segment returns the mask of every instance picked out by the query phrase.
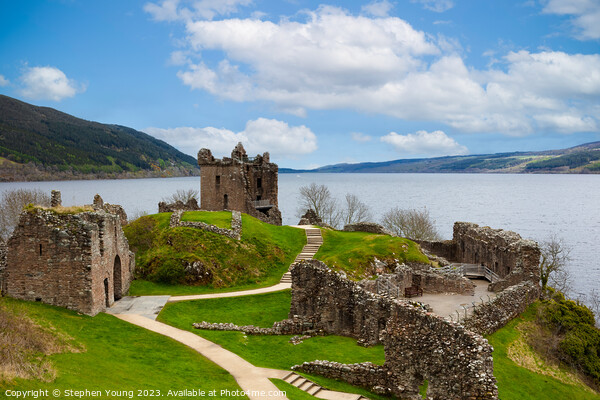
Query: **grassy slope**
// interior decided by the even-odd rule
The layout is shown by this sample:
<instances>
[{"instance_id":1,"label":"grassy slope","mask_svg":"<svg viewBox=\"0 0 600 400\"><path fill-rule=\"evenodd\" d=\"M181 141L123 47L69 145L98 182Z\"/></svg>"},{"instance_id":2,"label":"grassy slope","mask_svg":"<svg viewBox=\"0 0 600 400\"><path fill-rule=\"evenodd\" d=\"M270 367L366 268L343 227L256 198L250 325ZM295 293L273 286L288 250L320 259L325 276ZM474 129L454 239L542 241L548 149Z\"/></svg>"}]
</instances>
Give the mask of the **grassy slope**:
<instances>
[{"instance_id":1,"label":"grassy slope","mask_svg":"<svg viewBox=\"0 0 600 400\"><path fill-rule=\"evenodd\" d=\"M134 281L130 290L131 295L186 294L249 289L273 285L277 283L306 242L306 237L303 230L295 228L270 225L244 214L242 218L242 241L237 241L224 236L192 228L168 228L170 212L143 217L124 227L130 244L136 253L136 265L145 281ZM199 262L213 275L211 280L191 282L186 282L182 261ZM223 221L223 213L197 212L187 212L185 217L210 223ZM187 283L193 286L165 284L165 280L169 282Z\"/></svg>"},{"instance_id":2,"label":"grassy slope","mask_svg":"<svg viewBox=\"0 0 600 400\"><path fill-rule=\"evenodd\" d=\"M535 304L524 313L510 322L503 328L488 337L489 342L494 348L494 374L498 380L499 396L502 400L539 400L543 399L554 400L568 399L573 400L600 400L600 395L592 393L585 387L566 384L546 375L538 374L519 366L509 358L507 352L510 344L518 340L520 333L516 328L520 323L535 321Z\"/></svg>"},{"instance_id":3,"label":"grassy slope","mask_svg":"<svg viewBox=\"0 0 600 400\"><path fill-rule=\"evenodd\" d=\"M371 265L374 256L381 260L399 260L399 262L416 262L429 263L427 257L422 254L415 243L407 239L361 232L347 232L328 230L323 229L322 233L324 242L314 258L322 261L331 267L346 271L351 278L361 279L374 274Z\"/></svg>"},{"instance_id":4,"label":"grassy slope","mask_svg":"<svg viewBox=\"0 0 600 400\"><path fill-rule=\"evenodd\" d=\"M0 382L0 393L4 394L7 389L23 390L34 389L63 390L67 389L82 390L119 390L158 389L166 396L168 390L198 389L209 390L218 389L241 390L234 379L225 371L194 351L170 339L127 323L107 314L100 314L94 317L84 316L71 311L38 303L24 302L1 297L0 302L15 313L25 314L41 326L46 327L56 334L69 335L74 344L85 349L83 352L58 354L40 357L50 359L58 373L56 380L50 383L44 383L39 381L18 379L10 382Z\"/></svg>"}]
</instances>

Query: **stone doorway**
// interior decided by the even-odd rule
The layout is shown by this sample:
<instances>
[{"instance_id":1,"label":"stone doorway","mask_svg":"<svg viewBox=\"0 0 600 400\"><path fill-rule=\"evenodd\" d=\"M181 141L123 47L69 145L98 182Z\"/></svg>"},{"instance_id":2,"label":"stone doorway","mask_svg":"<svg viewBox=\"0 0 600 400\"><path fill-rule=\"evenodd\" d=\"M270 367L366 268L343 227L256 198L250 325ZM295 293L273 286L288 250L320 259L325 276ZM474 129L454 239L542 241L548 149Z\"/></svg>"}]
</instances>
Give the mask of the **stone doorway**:
<instances>
[{"instance_id":1,"label":"stone doorway","mask_svg":"<svg viewBox=\"0 0 600 400\"><path fill-rule=\"evenodd\" d=\"M121 261L119 255L116 255L114 262L113 280L114 284L114 301L121 299L122 295L122 282Z\"/></svg>"}]
</instances>

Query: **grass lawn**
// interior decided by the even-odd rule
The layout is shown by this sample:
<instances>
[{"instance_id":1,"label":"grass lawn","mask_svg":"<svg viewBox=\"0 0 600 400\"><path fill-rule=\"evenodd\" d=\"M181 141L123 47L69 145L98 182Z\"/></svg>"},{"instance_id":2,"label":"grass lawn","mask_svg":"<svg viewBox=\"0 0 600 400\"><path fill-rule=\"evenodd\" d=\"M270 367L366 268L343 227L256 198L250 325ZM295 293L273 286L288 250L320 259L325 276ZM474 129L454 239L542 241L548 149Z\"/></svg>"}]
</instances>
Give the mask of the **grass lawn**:
<instances>
[{"instance_id":1,"label":"grass lawn","mask_svg":"<svg viewBox=\"0 0 600 400\"><path fill-rule=\"evenodd\" d=\"M429 263L428 257L422 254L415 243L407 239L362 232L346 232L323 229L322 234L324 241L314 258L322 261L329 266L346 272L350 278L361 279L376 274L371 265L374 256L382 260L399 260L399 262L414 262Z\"/></svg>"},{"instance_id":2,"label":"grass lawn","mask_svg":"<svg viewBox=\"0 0 600 400\"><path fill-rule=\"evenodd\" d=\"M231 225L232 213L229 211L190 211L182 213L181 221L192 222L204 222L208 224L214 225L220 228L227 229L231 229Z\"/></svg>"},{"instance_id":3,"label":"grass lawn","mask_svg":"<svg viewBox=\"0 0 600 400\"><path fill-rule=\"evenodd\" d=\"M181 344L163 336L127 323L109 315L101 313L94 317L85 316L72 311L39 303L25 302L1 297L0 304L11 312L24 315L51 332L62 337L68 337L71 344L82 351L48 355L39 354L40 359L50 360L57 373L56 380L48 383L35 380L14 379L9 381L0 381L0 393L4 394L7 389L20 390L42 389L55 390L101 390L104 398L125 398L105 396L104 390L133 390L138 399L137 390L159 390L165 398L169 390L199 389L207 391L217 389L241 390L231 375L196 352ZM190 398L183 396L169 396L169 398Z\"/></svg>"},{"instance_id":4,"label":"grass lawn","mask_svg":"<svg viewBox=\"0 0 600 400\"><path fill-rule=\"evenodd\" d=\"M519 339L520 333L516 328L519 324L536 320L536 303L524 313L514 319L504 327L488 337L489 342L493 346L494 372L498 382L499 396L502 400L538 400L542 399L555 400L600 400L600 395L592 392L586 387L579 385L569 385L549 376L533 372L518 365L508 357L508 346Z\"/></svg>"},{"instance_id":5,"label":"grass lawn","mask_svg":"<svg viewBox=\"0 0 600 400\"><path fill-rule=\"evenodd\" d=\"M176 327L193 332L220 345L244 358L256 366L283 369L288 369L292 366L307 361L322 359L344 363L352 363L368 361L381 365L384 361L383 346L379 345L369 348L358 346L355 339L338 336L313 337L295 346L288 342L292 335L272 336L247 336L240 332L197 330L192 327L192 323L201 321L216 322L230 322L240 325L252 324L263 327L270 327L274 322L287 318L290 305L290 290L268 294L230 298L190 301L168 304L159 315L158 320Z\"/></svg>"},{"instance_id":6,"label":"grass lawn","mask_svg":"<svg viewBox=\"0 0 600 400\"><path fill-rule=\"evenodd\" d=\"M246 214L242 214L242 239L238 241L224 236L198 229L183 227L169 228L170 212L141 217L124 228L132 250L136 252L136 265L138 281L134 282L130 290L130 295L187 294L198 294L222 291L241 290L275 285L306 243L306 236L304 230L285 226L277 226L265 223ZM187 218L213 223L227 215L230 221L232 213L222 212L185 212ZM193 272L185 269L185 264L193 264L197 266Z\"/></svg>"}]
</instances>

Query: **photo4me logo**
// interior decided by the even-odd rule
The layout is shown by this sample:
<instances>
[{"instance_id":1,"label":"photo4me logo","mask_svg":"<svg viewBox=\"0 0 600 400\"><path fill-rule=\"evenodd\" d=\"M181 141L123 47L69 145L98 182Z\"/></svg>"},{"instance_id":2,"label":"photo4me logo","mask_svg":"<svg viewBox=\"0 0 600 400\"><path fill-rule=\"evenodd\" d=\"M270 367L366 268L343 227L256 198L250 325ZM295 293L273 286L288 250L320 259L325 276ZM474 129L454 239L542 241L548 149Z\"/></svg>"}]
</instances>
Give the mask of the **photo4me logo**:
<instances>
[{"instance_id":1,"label":"photo4me logo","mask_svg":"<svg viewBox=\"0 0 600 400\"><path fill-rule=\"evenodd\" d=\"M38 389L34 390L5 390L4 394L6 398L25 399L77 398L127 398L131 399L136 398L183 397L197 398L206 397L214 398L233 397L286 397L286 391L247 391L239 390L217 389L213 390L191 389L161 391L153 389L149 390L92 390L84 389L80 390L66 389L62 390L58 389Z\"/></svg>"}]
</instances>

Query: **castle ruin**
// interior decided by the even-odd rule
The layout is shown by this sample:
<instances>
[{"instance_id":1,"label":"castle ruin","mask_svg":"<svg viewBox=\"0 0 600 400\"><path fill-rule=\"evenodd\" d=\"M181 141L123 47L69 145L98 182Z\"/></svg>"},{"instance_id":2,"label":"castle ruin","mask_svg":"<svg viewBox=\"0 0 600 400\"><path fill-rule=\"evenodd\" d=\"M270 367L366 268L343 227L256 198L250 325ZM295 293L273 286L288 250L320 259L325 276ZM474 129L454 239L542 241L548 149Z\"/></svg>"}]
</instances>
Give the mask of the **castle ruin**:
<instances>
[{"instance_id":1,"label":"castle ruin","mask_svg":"<svg viewBox=\"0 0 600 400\"><path fill-rule=\"evenodd\" d=\"M282 224L281 213L278 208L278 165L270 162L270 157L268 152L253 158L248 157L242 144L238 143L232 152L230 158L215 159L209 149L203 148L198 153L198 164L201 170L201 209L209 211L234 210L246 213L265 222L277 225Z\"/></svg>"},{"instance_id":2,"label":"castle ruin","mask_svg":"<svg viewBox=\"0 0 600 400\"><path fill-rule=\"evenodd\" d=\"M120 206L104 204L99 195L95 197L93 206L84 207L80 210L64 209L60 207L60 193L53 192L53 208L29 207L20 214L19 222L7 244L6 264L2 274L2 294L26 301L38 301L67 308L91 315L104 311L129 290L135 264L135 259L122 229L122 224L126 222L126 214Z\"/></svg>"}]
</instances>

